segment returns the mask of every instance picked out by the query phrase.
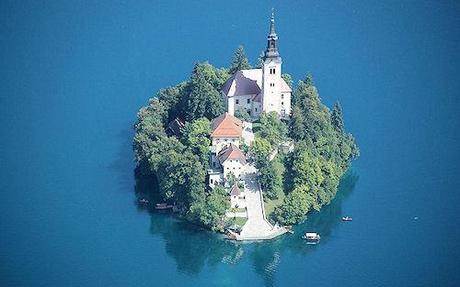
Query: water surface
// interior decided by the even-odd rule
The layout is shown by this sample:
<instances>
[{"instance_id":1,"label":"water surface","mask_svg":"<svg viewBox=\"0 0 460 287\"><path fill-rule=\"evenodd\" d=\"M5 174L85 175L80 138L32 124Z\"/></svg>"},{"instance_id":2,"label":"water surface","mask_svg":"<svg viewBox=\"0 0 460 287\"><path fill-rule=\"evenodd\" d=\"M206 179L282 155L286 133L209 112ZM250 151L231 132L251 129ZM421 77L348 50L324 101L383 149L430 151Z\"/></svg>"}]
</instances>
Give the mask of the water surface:
<instances>
[{"instance_id":1,"label":"water surface","mask_svg":"<svg viewBox=\"0 0 460 287\"><path fill-rule=\"evenodd\" d=\"M242 1L187 3L170 1L162 4L149 1L73 1L69 2L1 1L0 6L1 64L0 107L0 282L2 286L245 286L296 286L310 284L316 286L458 286L460 282L459 257L460 224L458 218L460 171L459 167L460 49L460 6L457 1L333 1L249 4ZM150 215L136 207L131 146L132 128L138 110L159 88L175 84L187 78L195 62L208 60L217 66L228 66L233 50L242 43L253 62L265 45L271 6L275 7L283 69L299 81L309 71L313 73L323 101L331 107L337 99L343 104L346 128L354 134L361 149L361 156L342 185L337 200L296 228L296 234L266 243L235 244L161 214ZM306 246L297 236L307 228L322 232L322 242L316 246ZM353 222L343 224L339 218L344 214L353 216Z\"/></svg>"}]
</instances>

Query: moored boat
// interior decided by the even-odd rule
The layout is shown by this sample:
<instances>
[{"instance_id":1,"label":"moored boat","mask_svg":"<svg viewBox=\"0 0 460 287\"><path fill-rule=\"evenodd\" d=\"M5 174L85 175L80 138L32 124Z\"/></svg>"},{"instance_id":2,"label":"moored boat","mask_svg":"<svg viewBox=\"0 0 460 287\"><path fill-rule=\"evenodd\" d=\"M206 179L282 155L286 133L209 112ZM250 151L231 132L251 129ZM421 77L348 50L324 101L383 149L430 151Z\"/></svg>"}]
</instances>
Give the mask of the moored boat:
<instances>
[{"instance_id":1,"label":"moored boat","mask_svg":"<svg viewBox=\"0 0 460 287\"><path fill-rule=\"evenodd\" d=\"M155 205L155 209L160 210L170 209L173 208L173 205L169 205L166 203L159 203Z\"/></svg>"},{"instance_id":2,"label":"moored boat","mask_svg":"<svg viewBox=\"0 0 460 287\"><path fill-rule=\"evenodd\" d=\"M347 216L343 216L345 217L342 217L342 221L352 221L352 217Z\"/></svg>"},{"instance_id":3,"label":"moored boat","mask_svg":"<svg viewBox=\"0 0 460 287\"><path fill-rule=\"evenodd\" d=\"M301 239L303 239L307 241L307 244L315 244L319 243L320 239L321 238L319 234L315 232L305 232Z\"/></svg>"}]
</instances>

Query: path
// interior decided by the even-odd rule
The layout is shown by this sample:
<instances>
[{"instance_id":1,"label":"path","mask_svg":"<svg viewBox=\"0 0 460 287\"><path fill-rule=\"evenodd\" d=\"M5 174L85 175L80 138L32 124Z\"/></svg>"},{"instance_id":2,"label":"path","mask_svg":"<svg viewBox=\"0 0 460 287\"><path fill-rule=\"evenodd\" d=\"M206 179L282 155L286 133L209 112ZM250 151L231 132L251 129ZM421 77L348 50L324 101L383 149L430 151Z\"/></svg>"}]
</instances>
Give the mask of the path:
<instances>
[{"instance_id":1,"label":"path","mask_svg":"<svg viewBox=\"0 0 460 287\"><path fill-rule=\"evenodd\" d=\"M262 192L257 181L257 169L251 164L244 165L245 171L243 179L245 183L245 196L247 211L247 215L248 219L239 235L235 235L237 240L259 240L272 239L288 231L284 227L272 226L265 217ZM252 130L252 123L243 135L246 142L253 141L254 137Z\"/></svg>"}]
</instances>

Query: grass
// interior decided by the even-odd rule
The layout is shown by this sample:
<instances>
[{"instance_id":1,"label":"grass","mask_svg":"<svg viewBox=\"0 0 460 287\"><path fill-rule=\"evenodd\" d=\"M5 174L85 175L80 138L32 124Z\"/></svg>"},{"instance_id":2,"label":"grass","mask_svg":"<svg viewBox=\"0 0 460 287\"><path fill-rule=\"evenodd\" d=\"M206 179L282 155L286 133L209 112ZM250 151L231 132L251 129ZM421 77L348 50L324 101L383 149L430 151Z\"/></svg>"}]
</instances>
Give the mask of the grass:
<instances>
[{"instance_id":1,"label":"grass","mask_svg":"<svg viewBox=\"0 0 460 287\"><path fill-rule=\"evenodd\" d=\"M240 226L241 227L246 223L247 219L247 218L238 217L233 219L235 224Z\"/></svg>"},{"instance_id":2,"label":"grass","mask_svg":"<svg viewBox=\"0 0 460 287\"><path fill-rule=\"evenodd\" d=\"M232 212L246 212L246 209L244 208L234 208L233 207Z\"/></svg>"},{"instance_id":3,"label":"grass","mask_svg":"<svg viewBox=\"0 0 460 287\"><path fill-rule=\"evenodd\" d=\"M276 207L282 204L284 198L285 197L274 200L269 199L266 197L264 197L264 207L267 219L268 218L270 218L272 214Z\"/></svg>"}]
</instances>

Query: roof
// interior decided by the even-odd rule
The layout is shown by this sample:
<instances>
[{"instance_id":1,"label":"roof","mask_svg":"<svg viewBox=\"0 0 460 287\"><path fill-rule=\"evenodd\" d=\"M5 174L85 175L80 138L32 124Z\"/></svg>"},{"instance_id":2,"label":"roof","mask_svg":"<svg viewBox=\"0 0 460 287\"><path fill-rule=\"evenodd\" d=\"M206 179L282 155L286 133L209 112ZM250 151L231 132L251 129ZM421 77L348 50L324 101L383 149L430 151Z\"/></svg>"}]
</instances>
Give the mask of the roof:
<instances>
[{"instance_id":1,"label":"roof","mask_svg":"<svg viewBox=\"0 0 460 287\"><path fill-rule=\"evenodd\" d=\"M256 95L253 99L253 101L258 102L260 102L261 104L262 93L260 93Z\"/></svg>"},{"instance_id":2,"label":"roof","mask_svg":"<svg viewBox=\"0 0 460 287\"><path fill-rule=\"evenodd\" d=\"M262 69L250 69L248 70L242 70L238 71L227 80L222 87L222 91L227 97L231 97L245 95L257 95L261 93L262 81ZM280 86L280 92L292 92L292 90L286 82L281 77Z\"/></svg>"},{"instance_id":3,"label":"roof","mask_svg":"<svg viewBox=\"0 0 460 287\"><path fill-rule=\"evenodd\" d=\"M241 71L237 71L231 78L227 80L223 86L222 91L229 97L244 95L251 95L260 93L261 90L259 85L257 82L257 77L256 73L246 72L252 70L243 70ZM255 77L251 79L250 76ZM257 70L262 70L260 69L254 69ZM261 80L261 75L260 78Z\"/></svg>"},{"instance_id":4,"label":"roof","mask_svg":"<svg viewBox=\"0 0 460 287\"><path fill-rule=\"evenodd\" d=\"M220 164L222 164L226 161L230 159L231 160L238 160L243 164L247 163L246 162L245 157L241 150L235 145L234 144L230 144L230 145L226 147L219 152L218 157Z\"/></svg>"},{"instance_id":5,"label":"roof","mask_svg":"<svg viewBox=\"0 0 460 287\"><path fill-rule=\"evenodd\" d=\"M223 114L212 120L211 125L212 130L211 137L241 137L243 128L243 122L239 119L233 116L226 112Z\"/></svg>"},{"instance_id":6,"label":"roof","mask_svg":"<svg viewBox=\"0 0 460 287\"><path fill-rule=\"evenodd\" d=\"M181 131L185 126L185 124L183 120L179 118L176 118L168 124L168 128L173 134L174 135L178 137L181 135Z\"/></svg>"},{"instance_id":7,"label":"roof","mask_svg":"<svg viewBox=\"0 0 460 287\"><path fill-rule=\"evenodd\" d=\"M230 195L233 196L238 196L242 193L241 192L239 188L237 183L235 183L232 187L230 191Z\"/></svg>"}]
</instances>

